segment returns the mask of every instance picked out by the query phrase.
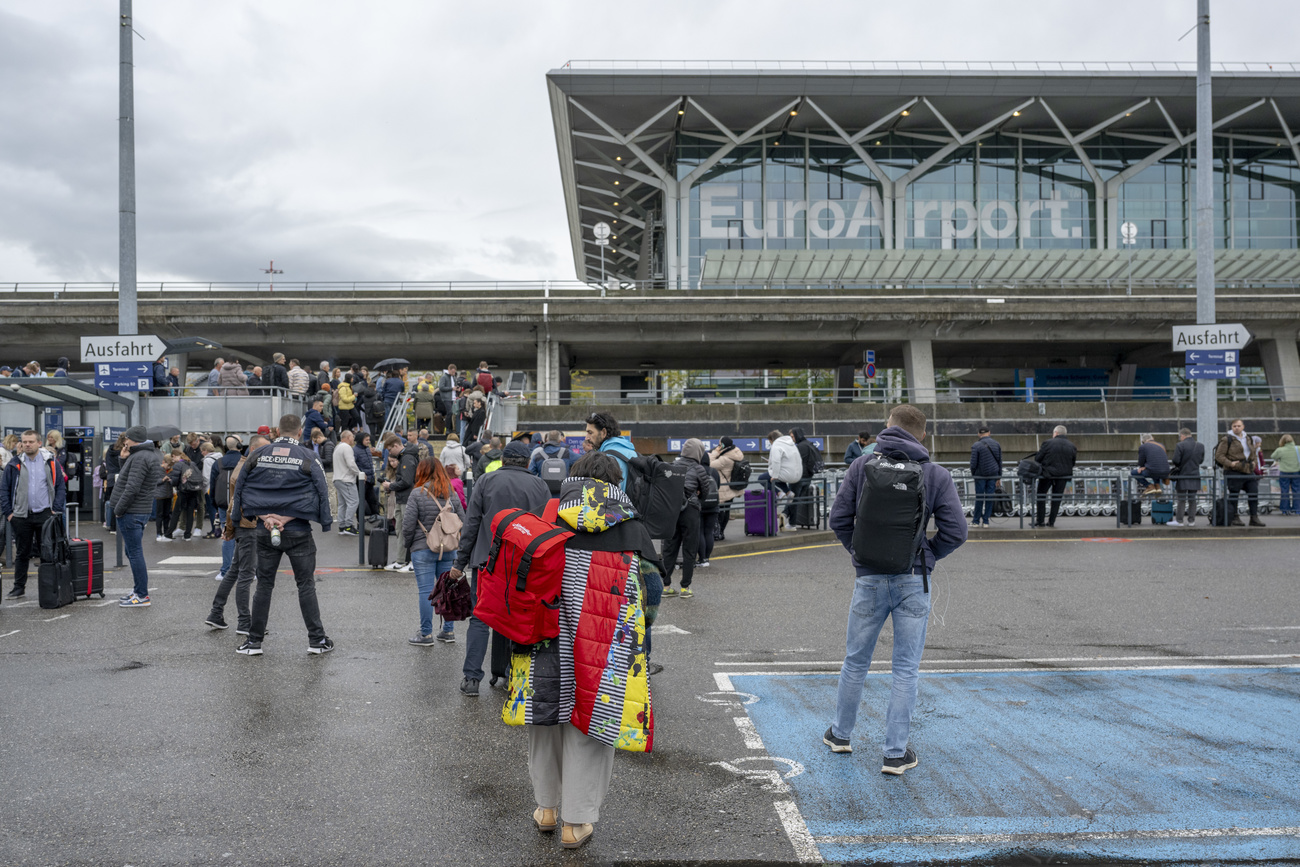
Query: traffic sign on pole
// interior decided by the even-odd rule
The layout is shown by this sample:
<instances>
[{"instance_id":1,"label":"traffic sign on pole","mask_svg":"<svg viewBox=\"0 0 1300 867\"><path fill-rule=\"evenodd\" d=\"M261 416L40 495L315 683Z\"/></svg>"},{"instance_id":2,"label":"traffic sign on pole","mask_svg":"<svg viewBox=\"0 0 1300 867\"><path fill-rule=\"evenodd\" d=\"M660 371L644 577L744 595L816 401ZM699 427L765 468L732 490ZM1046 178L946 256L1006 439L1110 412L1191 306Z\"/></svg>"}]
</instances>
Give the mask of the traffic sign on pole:
<instances>
[{"instance_id":1,"label":"traffic sign on pole","mask_svg":"<svg viewBox=\"0 0 1300 867\"><path fill-rule=\"evenodd\" d=\"M874 380L876 377L876 368L875 364L869 362L865 368L865 375L867 380Z\"/></svg>"},{"instance_id":2,"label":"traffic sign on pole","mask_svg":"<svg viewBox=\"0 0 1300 867\"><path fill-rule=\"evenodd\" d=\"M1238 364L1239 351L1235 350L1190 350L1185 352L1185 366L1204 365L1227 364L1234 365Z\"/></svg>"},{"instance_id":3,"label":"traffic sign on pole","mask_svg":"<svg viewBox=\"0 0 1300 867\"><path fill-rule=\"evenodd\" d=\"M156 335L126 335L82 336L80 340L81 344L82 362L89 363L116 362L153 362L166 354L168 350L165 342Z\"/></svg>"},{"instance_id":4,"label":"traffic sign on pole","mask_svg":"<svg viewBox=\"0 0 1300 867\"><path fill-rule=\"evenodd\" d=\"M876 354L874 350L864 350L863 357L864 364L875 364L876 360Z\"/></svg>"},{"instance_id":5,"label":"traffic sign on pole","mask_svg":"<svg viewBox=\"0 0 1300 867\"><path fill-rule=\"evenodd\" d=\"M1205 349L1243 349L1251 340L1253 335L1241 324L1200 324L1184 326L1172 326L1172 348L1176 351L1183 351Z\"/></svg>"},{"instance_id":6,"label":"traffic sign on pole","mask_svg":"<svg viewBox=\"0 0 1300 867\"><path fill-rule=\"evenodd\" d=\"M152 366L150 362L130 362L126 363L110 362L95 363L95 387L106 391L117 392L149 392L153 389L152 374Z\"/></svg>"},{"instance_id":7,"label":"traffic sign on pole","mask_svg":"<svg viewBox=\"0 0 1300 867\"><path fill-rule=\"evenodd\" d=\"M1238 365L1197 365L1186 368L1187 377L1192 380L1209 379L1230 379L1238 377Z\"/></svg>"}]
</instances>

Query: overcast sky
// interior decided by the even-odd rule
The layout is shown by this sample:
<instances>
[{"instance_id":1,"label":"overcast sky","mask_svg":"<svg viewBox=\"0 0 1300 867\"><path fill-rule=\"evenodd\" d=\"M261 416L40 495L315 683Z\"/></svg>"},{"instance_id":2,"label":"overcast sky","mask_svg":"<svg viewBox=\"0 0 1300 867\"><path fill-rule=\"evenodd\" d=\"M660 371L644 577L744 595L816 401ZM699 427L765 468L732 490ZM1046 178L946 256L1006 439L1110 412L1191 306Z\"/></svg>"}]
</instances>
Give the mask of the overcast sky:
<instances>
[{"instance_id":1,"label":"overcast sky","mask_svg":"<svg viewBox=\"0 0 1300 867\"><path fill-rule=\"evenodd\" d=\"M271 258L287 280L573 279L573 270L544 74L571 59L1195 60L1195 33L1177 41L1195 22L1195 0L1056 0L910 3L665 0L650 4L291 0L135 0L135 54L139 280L256 281ZM113 280L117 279L118 0L0 0L0 282ZM1300 4L1293 0L1214 1L1215 60L1295 61Z\"/></svg>"}]
</instances>

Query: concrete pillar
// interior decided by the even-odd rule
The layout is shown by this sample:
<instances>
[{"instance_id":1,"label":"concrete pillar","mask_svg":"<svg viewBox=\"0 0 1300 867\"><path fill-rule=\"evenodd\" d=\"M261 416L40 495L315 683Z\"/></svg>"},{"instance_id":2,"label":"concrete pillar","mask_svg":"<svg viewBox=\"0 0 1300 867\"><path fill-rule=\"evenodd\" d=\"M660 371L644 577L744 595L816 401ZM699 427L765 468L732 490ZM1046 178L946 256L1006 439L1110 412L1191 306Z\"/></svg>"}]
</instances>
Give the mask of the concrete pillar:
<instances>
[{"instance_id":1,"label":"concrete pillar","mask_svg":"<svg viewBox=\"0 0 1300 867\"><path fill-rule=\"evenodd\" d=\"M1271 389L1274 400L1300 401L1300 352L1293 336L1288 336L1282 339L1263 339L1258 342L1267 381Z\"/></svg>"},{"instance_id":2,"label":"concrete pillar","mask_svg":"<svg viewBox=\"0 0 1300 867\"><path fill-rule=\"evenodd\" d=\"M560 380L559 373L558 342L541 334L537 341L537 376L536 387L538 404L544 406L553 406L559 403Z\"/></svg>"},{"instance_id":3,"label":"concrete pillar","mask_svg":"<svg viewBox=\"0 0 1300 867\"><path fill-rule=\"evenodd\" d=\"M935 382L932 347L932 341L928 340L903 341L904 364L911 403L934 404L937 398Z\"/></svg>"},{"instance_id":4,"label":"concrete pillar","mask_svg":"<svg viewBox=\"0 0 1300 867\"><path fill-rule=\"evenodd\" d=\"M855 368L851 365L839 365L836 370L836 403L851 403L853 399L854 380Z\"/></svg>"}]
</instances>

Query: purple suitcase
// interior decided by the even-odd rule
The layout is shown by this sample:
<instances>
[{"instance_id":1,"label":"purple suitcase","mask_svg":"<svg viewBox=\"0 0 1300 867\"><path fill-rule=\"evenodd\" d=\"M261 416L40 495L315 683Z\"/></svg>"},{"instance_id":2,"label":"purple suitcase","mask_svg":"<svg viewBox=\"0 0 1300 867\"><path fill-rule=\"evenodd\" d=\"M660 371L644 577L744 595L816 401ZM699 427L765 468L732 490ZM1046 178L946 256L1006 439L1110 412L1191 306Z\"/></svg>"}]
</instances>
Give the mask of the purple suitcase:
<instances>
[{"instance_id":1,"label":"purple suitcase","mask_svg":"<svg viewBox=\"0 0 1300 867\"><path fill-rule=\"evenodd\" d=\"M745 535L768 536L777 536L777 513L774 490L752 490L744 492Z\"/></svg>"}]
</instances>

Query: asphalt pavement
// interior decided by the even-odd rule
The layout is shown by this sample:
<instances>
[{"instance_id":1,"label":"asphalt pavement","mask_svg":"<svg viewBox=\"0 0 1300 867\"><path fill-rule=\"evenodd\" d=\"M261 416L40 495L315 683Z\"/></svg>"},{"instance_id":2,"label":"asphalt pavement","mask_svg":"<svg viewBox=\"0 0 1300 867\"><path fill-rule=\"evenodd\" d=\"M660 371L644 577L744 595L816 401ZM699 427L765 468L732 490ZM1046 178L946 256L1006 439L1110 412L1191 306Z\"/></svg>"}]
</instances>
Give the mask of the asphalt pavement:
<instances>
[{"instance_id":1,"label":"asphalt pavement","mask_svg":"<svg viewBox=\"0 0 1300 867\"><path fill-rule=\"evenodd\" d=\"M591 844L571 854L533 829L524 732L500 723L502 694L485 686L478 700L458 694L465 645L409 646L418 619L413 575L358 569L356 539L322 538L317 589L334 653L310 657L289 574L278 580L264 657L237 656L238 636L202 626L214 589L218 542L146 542L153 607L124 611L113 600L130 587L129 567L109 572L108 595L49 612L35 605L34 580L23 605L0 604L0 864L303 865L891 862L1214 862L1300 859L1297 726L1300 616L1294 572L1299 534L1228 538L1067 534L1075 538L974 538L935 572L932 616L913 738L922 764L899 779L878 773L891 632L883 632L850 755L831 757L819 743L830 717L852 581L844 552L821 534L800 531L766 542L777 550L722 546L696 575L694 599L665 599L656 628L654 657L666 670L651 680L657 731L652 755L617 755L613 784Z\"/></svg>"}]
</instances>

